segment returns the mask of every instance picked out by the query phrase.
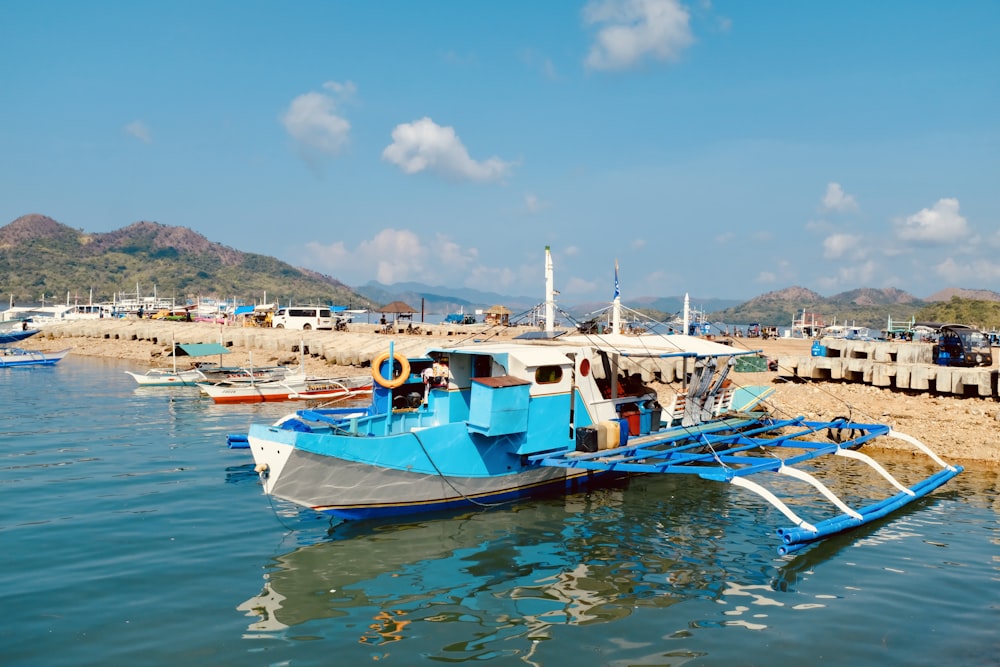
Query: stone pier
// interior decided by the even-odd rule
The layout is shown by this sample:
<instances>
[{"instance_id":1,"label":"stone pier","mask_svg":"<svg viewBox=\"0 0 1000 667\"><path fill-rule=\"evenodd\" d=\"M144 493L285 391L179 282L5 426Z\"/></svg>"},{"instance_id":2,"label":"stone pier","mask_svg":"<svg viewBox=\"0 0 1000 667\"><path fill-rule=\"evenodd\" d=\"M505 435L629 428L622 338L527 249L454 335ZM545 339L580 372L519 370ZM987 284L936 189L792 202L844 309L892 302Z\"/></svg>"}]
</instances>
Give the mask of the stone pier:
<instances>
[{"instance_id":1,"label":"stone pier","mask_svg":"<svg viewBox=\"0 0 1000 667\"><path fill-rule=\"evenodd\" d=\"M302 348L307 355L340 366L366 368L381 354L387 351L391 342L396 352L409 357L422 356L429 348L473 340L488 341L507 340L527 330L523 327L490 327L486 325L459 326L418 323L420 334L406 334L406 327L394 327L391 333L382 333L381 325L366 323L351 323L348 331L312 330L304 331L255 327L225 326L209 323L107 318L95 320L79 320L47 324L38 335L53 338L88 338L109 341L145 341L169 350L172 342L177 344L217 342L227 347L252 351L258 363L267 363L270 358L294 359ZM639 375L645 384L657 381L667 383L681 381L691 369L691 362L682 358L646 359L633 360L623 356L619 361L619 370Z\"/></svg>"},{"instance_id":2,"label":"stone pier","mask_svg":"<svg viewBox=\"0 0 1000 667\"><path fill-rule=\"evenodd\" d=\"M796 378L826 381L845 381L901 390L932 392L970 397L992 397L998 401L998 371L996 366L971 368L940 366L932 363L932 343L868 341L857 341L838 339L822 339L824 356L792 357L778 357L779 377L790 379Z\"/></svg>"}]
</instances>

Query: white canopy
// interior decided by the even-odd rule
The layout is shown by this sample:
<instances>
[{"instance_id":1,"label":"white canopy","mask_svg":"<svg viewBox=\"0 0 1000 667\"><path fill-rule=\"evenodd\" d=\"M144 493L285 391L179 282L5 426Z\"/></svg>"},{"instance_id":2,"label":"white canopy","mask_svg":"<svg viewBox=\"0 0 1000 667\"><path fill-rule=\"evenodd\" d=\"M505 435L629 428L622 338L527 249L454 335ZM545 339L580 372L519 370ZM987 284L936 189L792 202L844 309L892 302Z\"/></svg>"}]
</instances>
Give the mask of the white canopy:
<instances>
[{"instance_id":1,"label":"white canopy","mask_svg":"<svg viewBox=\"0 0 1000 667\"><path fill-rule=\"evenodd\" d=\"M639 335L606 334L602 335L581 335L563 336L558 339L559 343L594 347L618 352L627 356L659 357L671 355L726 356L732 356L756 353L760 350L743 350L698 337L680 334L670 335L647 334Z\"/></svg>"}]
</instances>

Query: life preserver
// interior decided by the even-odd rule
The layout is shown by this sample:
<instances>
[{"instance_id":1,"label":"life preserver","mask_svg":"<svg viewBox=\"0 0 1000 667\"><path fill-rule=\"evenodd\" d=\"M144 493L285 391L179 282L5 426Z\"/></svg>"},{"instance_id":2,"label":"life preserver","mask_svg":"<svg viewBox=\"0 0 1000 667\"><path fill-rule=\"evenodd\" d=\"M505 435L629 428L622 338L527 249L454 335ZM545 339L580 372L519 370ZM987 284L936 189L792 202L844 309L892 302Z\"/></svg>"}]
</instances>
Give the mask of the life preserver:
<instances>
[{"instance_id":1,"label":"life preserver","mask_svg":"<svg viewBox=\"0 0 1000 667\"><path fill-rule=\"evenodd\" d=\"M400 366L400 374L394 378L386 378L381 373L382 364L390 359L390 353L386 352L381 354L372 361L372 376L374 381L381 386L390 389L396 388L404 384L408 380L410 373L410 365L408 359L398 354L393 355L393 361L396 363L390 364L389 374L392 375L392 369L397 362Z\"/></svg>"}]
</instances>

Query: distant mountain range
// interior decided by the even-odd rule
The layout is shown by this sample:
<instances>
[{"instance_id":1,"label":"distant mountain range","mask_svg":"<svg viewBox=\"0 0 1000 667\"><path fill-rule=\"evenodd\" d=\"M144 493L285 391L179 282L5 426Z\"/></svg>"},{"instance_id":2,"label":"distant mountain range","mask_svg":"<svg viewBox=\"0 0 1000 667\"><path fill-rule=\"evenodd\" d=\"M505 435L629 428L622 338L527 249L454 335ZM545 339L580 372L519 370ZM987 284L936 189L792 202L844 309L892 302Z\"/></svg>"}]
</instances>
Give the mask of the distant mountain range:
<instances>
[{"instance_id":1,"label":"distant mountain range","mask_svg":"<svg viewBox=\"0 0 1000 667\"><path fill-rule=\"evenodd\" d=\"M150 222L138 222L108 233L88 233L71 228L43 215L32 214L21 217L0 229L0 289L18 304L37 303L43 298L59 302L67 298L86 302L93 291L94 301L109 300L115 295L141 292L141 296L173 297L181 301L190 296L234 297L251 302L339 303L367 307L369 302L335 278L293 266L268 256L244 252L210 241L192 230Z\"/></svg>"},{"instance_id":2,"label":"distant mountain range","mask_svg":"<svg viewBox=\"0 0 1000 667\"><path fill-rule=\"evenodd\" d=\"M160 296L203 296L234 297L251 302L263 300L298 303L328 303L373 309L393 301L404 301L419 312L436 315L455 312L471 313L495 305L507 306L517 317L541 303L543 296L518 296L410 282L387 285L373 281L352 289L335 278L293 266L269 256L246 253L212 241L186 228L141 221L108 233L85 233L40 214L25 215L0 229L0 288L18 303L37 303L42 295L60 302L67 296L85 301L92 288L95 300L107 300L117 293L135 293L136 287L148 297L155 288ZM826 297L804 287L791 287L761 295L745 302L733 299L690 297L690 305L714 321L741 324L753 322L782 325L805 311L819 313L828 321L851 322L866 326L881 326L889 316L901 322L939 303L957 300L994 303L1000 311L1000 293L979 289L946 288L922 300L897 288L861 288ZM668 319L683 312L684 296L642 296L624 299L624 304L657 319ZM578 320L609 305L596 302L567 305L558 304Z\"/></svg>"}]
</instances>

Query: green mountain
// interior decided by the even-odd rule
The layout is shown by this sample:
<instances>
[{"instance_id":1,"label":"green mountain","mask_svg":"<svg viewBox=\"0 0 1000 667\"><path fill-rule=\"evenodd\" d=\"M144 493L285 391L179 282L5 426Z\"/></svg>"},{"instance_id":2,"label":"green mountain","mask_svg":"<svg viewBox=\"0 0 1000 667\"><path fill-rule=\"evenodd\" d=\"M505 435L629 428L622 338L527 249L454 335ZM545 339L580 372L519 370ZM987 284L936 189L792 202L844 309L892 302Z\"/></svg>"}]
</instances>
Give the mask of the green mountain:
<instances>
[{"instance_id":1,"label":"green mountain","mask_svg":"<svg viewBox=\"0 0 1000 667\"><path fill-rule=\"evenodd\" d=\"M736 324L759 323L763 325L791 326L793 319L801 318L803 311L816 314L827 324L846 323L878 329L884 328L890 316L897 322L908 321L919 313L926 304L912 295L894 288L879 289L869 288L854 290L829 297L824 297L813 291L802 287L791 287L785 289L766 293L738 306L709 314L711 319Z\"/></svg>"},{"instance_id":2,"label":"green mountain","mask_svg":"<svg viewBox=\"0 0 1000 667\"><path fill-rule=\"evenodd\" d=\"M143 296L174 297L179 303L192 297L238 298L247 302L326 303L377 310L377 304L403 299L419 310L422 304L430 312L452 312L500 303L515 309L533 306L533 299L408 283L387 286L374 283L354 289L329 276L293 266L268 256L242 252L209 240L189 229L142 221L108 233L85 233L38 214L25 215L0 229L0 291L20 305L71 298L87 301L92 293L95 301L109 300L115 295L134 295L138 287ZM826 297L800 286L762 294L744 303L715 299L691 299L692 307L707 310L709 319L734 324L788 325L804 311L817 314L827 323L851 323L881 330L891 315L894 322L917 321L958 322L989 330L1000 329L1000 294L988 290L948 288L922 300L900 290L864 288ZM682 309L682 297L645 297L629 305L664 319Z\"/></svg>"},{"instance_id":3,"label":"green mountain","mask_svg":"<svg viewBox=\"0 0 1000 667\"><path fill-rule=\"evenodd\" d=\"M737 306L708 314L710 319L733 324L746 324L757 322L763 325L791 326L793 319L802 317L803 312L817 314L826 324L841 323L854 324L878 330L885 327L890 316L896 325L914 319L919 322L963 323L986 330L1000 329L1000 294L986 290L965 290L953 288L937 293L924 301L896 288L862 288L827 297L802 287L792 287L766 293Z\"/></svg>"},{"instance_id":4,"label":"green mountain","mask_svg":"<svg viewBox=\"0 0 1000 667\"><path fill-rule=\"evenodd\" d=\"M310 303L330 303L355 307L371 307L371 302L334 278L305 269L297 268L268 256L242 252L209 240L192 230L150 222L139 222L108 233L88 233L73 229L45 216L34 214L21 217L0 229L0 289L18 304L36 303L43 299L61 301L69 294L71 299L88 300L92 294L95 301L111 300L115 294L135 294L137 289L145 296L173 297L180 303L190 297L236 298L251 302Z\"/></svg>"}]
</instances>

